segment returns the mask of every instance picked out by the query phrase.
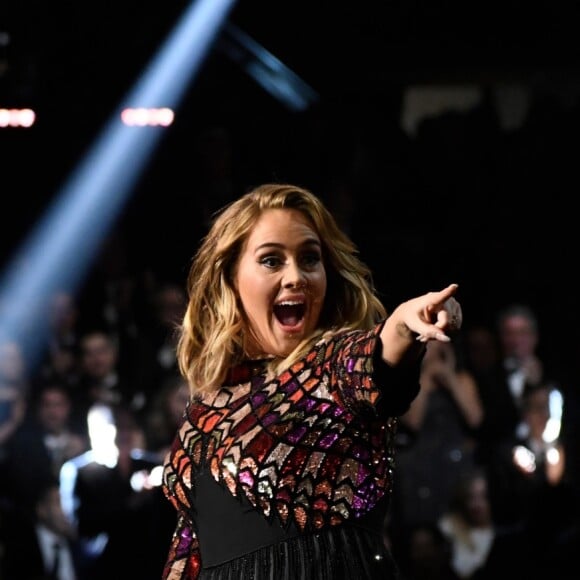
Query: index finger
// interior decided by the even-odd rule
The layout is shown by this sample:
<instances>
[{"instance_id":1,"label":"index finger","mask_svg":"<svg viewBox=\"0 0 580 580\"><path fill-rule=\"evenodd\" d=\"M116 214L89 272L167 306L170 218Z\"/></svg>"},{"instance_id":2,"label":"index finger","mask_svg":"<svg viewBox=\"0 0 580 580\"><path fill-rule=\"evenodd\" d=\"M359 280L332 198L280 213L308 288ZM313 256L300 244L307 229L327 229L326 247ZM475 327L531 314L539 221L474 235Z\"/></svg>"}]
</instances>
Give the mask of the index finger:
<instances>
[{"instance_id":1,"label":"index finger","mask_svg":"<svg viewBox=\"0 0 580 580\"><path fill-rule=\"evenodd\" d=\"M424 313L427 319L431 319L431 315L438 313L448 299L454 295L459 285L454 283L439 291L434 291L430 293L431 301L425 307Z\"/></svg>"},{"instance_id":2,"label":"index finger","mask_svg":"<svg viewBox=\"0 0 580 580\"><path fill-rule=\"evenodd\" d=\"M435 302L438 303L442 303L455 294L458 288L458 284L454 283L449 285L441 291L436 292L437 296Z\"/></svg>"}]
</instances>

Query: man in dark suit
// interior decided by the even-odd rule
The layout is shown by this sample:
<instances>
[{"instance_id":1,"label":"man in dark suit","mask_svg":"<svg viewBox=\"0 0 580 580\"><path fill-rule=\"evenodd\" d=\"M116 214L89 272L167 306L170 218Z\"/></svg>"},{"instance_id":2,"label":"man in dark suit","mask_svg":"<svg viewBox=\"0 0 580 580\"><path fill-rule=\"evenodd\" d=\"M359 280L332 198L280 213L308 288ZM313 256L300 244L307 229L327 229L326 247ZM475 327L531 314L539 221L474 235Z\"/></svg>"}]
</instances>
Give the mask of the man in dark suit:
<instances>
[{"instance_id":1,"label":"man in dark suit","mask_svg":"<svg viewBox=\"0 0 580 580\"><path fill-rule=\"evenodd\" d=\"M2 539L3 551L1 577L10 580L79 580L76 567L77 547L76 534L74 528L63 512L58 481L49 480L40 485L37 496L30 498L30 506L13 504L4 507L2 523Z\"/></svg>"}]
</instances>

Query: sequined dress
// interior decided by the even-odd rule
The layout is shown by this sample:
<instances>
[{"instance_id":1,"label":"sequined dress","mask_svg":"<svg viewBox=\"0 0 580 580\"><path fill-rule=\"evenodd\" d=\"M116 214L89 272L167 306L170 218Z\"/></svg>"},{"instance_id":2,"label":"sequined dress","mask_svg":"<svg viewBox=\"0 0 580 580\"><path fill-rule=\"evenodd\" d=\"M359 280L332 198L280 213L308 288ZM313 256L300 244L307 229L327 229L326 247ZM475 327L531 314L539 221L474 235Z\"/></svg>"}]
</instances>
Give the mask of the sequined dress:
<instances>
[{"instance_id":1,"label":"sequined dress","mask_svg":"<svg viewBox=\"0 0 580 580\"><path fill-rule=\"evenodd\" d=\"M394 368L385 365L379 355L381 323L369 331L348 331L322 340L302 359L276 377L266 379L264 364L254 360L235 368L221 389L190 403L164 467L164 493L177 510L177 524L170 547L162 579L215 580L367 580L396 578L396 567L383 541L382 531L393 483L393 442L398 415L404 412L418 392L419 364Z\"/></svg>"}]
</instances>

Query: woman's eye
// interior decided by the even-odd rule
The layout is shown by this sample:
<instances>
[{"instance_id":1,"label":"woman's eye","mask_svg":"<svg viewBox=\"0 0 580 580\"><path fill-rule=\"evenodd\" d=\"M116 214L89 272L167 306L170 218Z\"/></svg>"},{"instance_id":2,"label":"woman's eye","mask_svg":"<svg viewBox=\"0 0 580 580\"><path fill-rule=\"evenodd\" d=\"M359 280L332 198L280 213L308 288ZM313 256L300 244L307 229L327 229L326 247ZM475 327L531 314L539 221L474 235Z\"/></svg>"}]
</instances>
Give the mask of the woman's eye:
<instances>
[{"instance_id":1,"label":"woman's eye","mask_svg":"<svg viewBox=\"0 0 580 580\"><path fill-rule=\"evenodd\" d=\"M313 267L317 265L321 260L321 258L320 254L316 253L312 253L304 255L302 260L303 262L306 267Z\"/></svg>"},{"instance_id":2,"label":"woman's eye","mask_svg":"<svg viewBox=\"0 0 580 580\"><path fill-rule=\"evenodd\" d=\"M321 255L315 252L313 253L307 253L299 257L300 267L307 269L311 269L317 266L321 260ZM259 263L269 268L276 268L280 267L286 262L286 258L274 255L268 255L260 258Z\"/></svg>"},{"instance_id":3,"label":"woman's eye","mask_svg":"<svg viewBox=\"0 0 580 580\"><path fill-rule=\"evenodd\" d=\"M274 268L280 265L281 264L281 260L276 256L266 256L260 259L260 264L264 265L270 268Z\"/></svg>"}]
</instances>

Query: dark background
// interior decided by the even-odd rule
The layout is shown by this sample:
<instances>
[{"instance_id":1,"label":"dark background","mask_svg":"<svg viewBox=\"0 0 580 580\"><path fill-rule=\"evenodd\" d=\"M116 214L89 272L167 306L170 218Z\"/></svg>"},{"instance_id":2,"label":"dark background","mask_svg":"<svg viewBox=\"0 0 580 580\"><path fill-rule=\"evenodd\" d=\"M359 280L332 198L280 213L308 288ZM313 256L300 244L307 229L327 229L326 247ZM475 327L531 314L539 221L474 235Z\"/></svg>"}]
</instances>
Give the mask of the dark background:
<instances>
[{"instance_id":1,"label":"dark background","mask_svg":"<svg viewBox=\"0 0 580 580\"><path fill-rule=\"evenodd\" d=\"M511 302L529 303L540 315L543 354L554 364L572 366L578 355L576 290L579 95L580 77L577 2L312 2L238 1L229 20L281 60L318 92L320 101L306 112L292 112L267 93L217 48L209 55L132 195L111 236L122 245L130 269L153 269L159 277L183 279L191 256L204 229L207 212L258 183L271 180L292 181L311 188L332 206L359 246L363 257L371 266L388 307L416 293L458 281L466 322L492 324L499 308ZM186 2L86 1L29 2L21 0L0 7L0 30L10 34L0 45L0 106L33 106L39 118L32 130L0 129L2 169L3 258L8 258L59 190L63 183L187 6ZM451 85L476 84L489 96L477 109L464 114L451 113L425 123L413 139L400 130L401 106L405 88L416 85ZM509 133L500 127L491 97L494 87L514 83L527 86L534 99L523 126ZM221 169L227 183L220 189L211 177L211 164L219 159L228 166Z\"/></svg>"}]
</instances>

